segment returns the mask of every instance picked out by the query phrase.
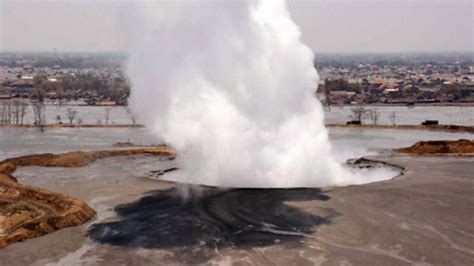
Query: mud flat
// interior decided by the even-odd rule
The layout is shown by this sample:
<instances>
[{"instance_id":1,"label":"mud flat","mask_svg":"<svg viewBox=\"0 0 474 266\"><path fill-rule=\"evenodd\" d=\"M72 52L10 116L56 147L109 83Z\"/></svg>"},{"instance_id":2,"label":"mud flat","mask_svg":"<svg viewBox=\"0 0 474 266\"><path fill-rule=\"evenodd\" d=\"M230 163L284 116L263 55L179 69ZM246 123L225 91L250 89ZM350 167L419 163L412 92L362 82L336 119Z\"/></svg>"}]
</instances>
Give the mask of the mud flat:
<instances>
[{"instance_id":1,"label":"mud flat","mask_svg":"<svg viewBox=\"0 0 474 266\"><path fill-rule=\"evenodd\" d=\"M337 128L331 128L333 141L338 148L364 146L387 155L375 155L369 158L405 167L404 175L393 180L364 185L324 189L300 189L282 190L260 189L209 190L201 198L184 201L177 195L187 188L149 178L148 172L163 172L176 166L171 156L159 156L138 152L95 155L74 152L68 155L77 167L68 167L60 162L65 160L52 156L35 164L18 164L14 176L19 182L14 181L10 169L7 180L9 188L18 185L31 187L36 191L60 195L57 202L62 203L65 197L69 197L95 210L96 214L89 222L9 245L0 250L1 265L103 265L128 264L141 265L202 263L207 264L270 265L405 265L420 264L443 265L474 265L472 218L474 214L473 180L474 160L472 156L417 155L390 153L393 147L409 146L418 140L471 138L470 134L451 133L416 130ZM74 129L62 128L47 130L48 134L31 134L35 129L5 129L0 133L3 158L23 155L45 150L56 153L85 148L76 144L87 145L87 149L112 149L114 143L120 141L114 148L140 150L160 141L153 138L139 137L142 128L92 129ZM134 145L127 142L128 136L134 136L133 142L138 141L144 145ZM45 201L56 213L60 213L52 202ZM24 200L31 205L30 197ZM23 148L19 154L17 148Z\"/></svg>"},{"instance_id":2,"label":"mud flat","mask_svg":"<svg viewBox=\"0 0 474 266\"><path fill-rule=\"evenodd\" d=\"M97 211L97 218L87 225L61 230L48 235L8 246L0 251L0 260L8 264L34 264L57 263L61 265L81 264L96 265L127 264L150 265L154 264L233 263L244 265L316 265L409 265L416 264L439 265L472 265L474 261L472 218L474 214L474 198L472 194L474 165L474 157L415 156L399 154L369 157L378 160L405 167L404 175L392 180L363 185L324 189L198 189L200 196L183 200L177 193L188 187L150 179L141 173L149 170L152 163L159 163L150 169L170 167L173 161L165 160L156 162L156 157L137 154L130 156L108 157L80 168L50 168L29 166L20 168L18 174L20 182L37 185L52 191L60 191L85 201ZM37 175L45 176L39 181Z\"/></svg>"},{"instance_id":3,"label":"mud flat","mask_svg":"<svg viewBox=\"0 0 474 266\"><path fill-rule=\"evenodd\" d=\"M18 167L24 166L67 167L79 167L87 165L98 159L115 156L143 154L168 155L175 153L172 149L164 145L137 149L87 152L72 152L61 154L43 154L24 156L7 159L0 163L0 249L12 243L47 234L63 228L83 224L92 218L96 212L86 204L79 200L61 193L50 192L44 189L29 186L18 183L16 178L12 174Z\"/></svg>"},{"instance_id":4,"label":"mud flat","mask_svg":"<svg viewBox=\"0 0 474 266\"><path fill-rule=\"evenodd\" d=\"M377 157L377 159L406 167L405 176L393 180L365 185L337 188L326 193L332 199L325 202L300 202L292 205L312 213L316 212L321 208L331 208L342 214L332 220L331 224L321 226L316 234L312 235L317 243L312 253L332 266L347 262L356 265L404 265L417 264L438 265L472 265L474 261L474 252L472 244L474 240L474 228L471 221L474 216L474 198L472 192L474 185L474 158L462 157L400 156Z\"/></svg>"}]
</instances>

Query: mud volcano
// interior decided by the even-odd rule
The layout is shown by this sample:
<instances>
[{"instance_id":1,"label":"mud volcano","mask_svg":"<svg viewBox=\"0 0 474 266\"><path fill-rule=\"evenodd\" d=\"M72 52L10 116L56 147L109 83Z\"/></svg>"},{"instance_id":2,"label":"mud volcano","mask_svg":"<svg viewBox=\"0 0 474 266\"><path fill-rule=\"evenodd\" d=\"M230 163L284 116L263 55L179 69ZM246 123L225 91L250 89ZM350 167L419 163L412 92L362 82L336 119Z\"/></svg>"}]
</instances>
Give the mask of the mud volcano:
<instances>
[{"instance_id":1,"label":"mud volcano","mask_svg":"<svg viewBox=\"0 0 474 266\"><path fill-rule=\"evenodd\" d=\"M163 191L154 191L135 202L117 206L115 210L120 218L116 221L94 224L89 231L89 235L92 239L101 243L122 246L168 249L174 253L183 262L191 262L196 263L205 262L222 248L249 248L289 242L297 244L300 239L316 230L318 225L330 223L331 218L338 214L332 209L322 209L318 216L306 213L284 203L290 201L307 201L314 200L325 201L330 198L323 194L320 189L233 189L227 190L205 187L202 195L184 200L178 193L178 187Z\"/></svg>"}]
</instances>

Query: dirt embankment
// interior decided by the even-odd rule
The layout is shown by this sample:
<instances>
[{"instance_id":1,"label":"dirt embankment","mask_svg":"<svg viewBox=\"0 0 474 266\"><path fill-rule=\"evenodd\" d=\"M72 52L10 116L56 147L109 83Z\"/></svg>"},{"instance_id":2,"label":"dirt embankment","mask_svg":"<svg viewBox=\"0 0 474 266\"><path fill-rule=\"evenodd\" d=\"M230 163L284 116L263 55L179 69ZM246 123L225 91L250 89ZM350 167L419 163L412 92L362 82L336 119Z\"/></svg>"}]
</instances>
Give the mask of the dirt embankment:
<instances>
[{"instance_id":1,"label":"dirt embankment","mask_svg":"<svg viewBox=\"0 0 474 266\"><path fill-rule=\"evenodd\" d=\"M366 124L356 125L350 124L352 125L342 124L327 124L326 127L342 127L365 128L370 128L393 129L410 129L423 130L442 131L457 132L470 133L474 133L474 126L451 125L378 125Z\"/></svg>"},{"instance_id":2,"label":"dirt embankment","mask_svg":"<svg viewBox=\"0 0 474 266\"><path fill-rule=\"evenodd\" d=\"M63 194L50 192L46 190L17 183L16 179L12 174L18 166L80 167L91 163L98 159L114 156L122 156L143 154L164 155L176 154L173 149L164 145L136 149L82 152L78 151L61 154L43 154L23 156L4 160L0 164L0 249L12 243L47 234L63 228L82 224L88 221L95 215L95 211L82 201Z\"/></svg>"},{"instance_id":3,"label":"dirt embankment","mask_svg":"<svg viewBox=\"0 0 474 266\"><path fill-rule=\"evenodd\" d=\"M465 153L474 153L474 140L464 140L460 140L452 141L443 141L445 140L438 141L420 141L409 147L395 149L395 151L400 153L421 154L447 154L460 153L458 154Z\"/></svg>"}]
</instances>

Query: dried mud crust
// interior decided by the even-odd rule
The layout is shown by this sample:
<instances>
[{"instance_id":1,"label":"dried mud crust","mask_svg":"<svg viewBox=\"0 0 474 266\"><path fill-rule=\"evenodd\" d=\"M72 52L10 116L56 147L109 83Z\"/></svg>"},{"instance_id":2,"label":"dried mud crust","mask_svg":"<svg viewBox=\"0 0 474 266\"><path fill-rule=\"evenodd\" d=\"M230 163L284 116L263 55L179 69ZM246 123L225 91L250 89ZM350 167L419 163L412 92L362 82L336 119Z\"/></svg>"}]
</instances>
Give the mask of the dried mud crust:
<instances>
[{"instance_id":1,"label":"dried mud crust","mask_svg":"<svg viewBox=\"0 0 474 266\"><path fill-rule=\"evenodd\" d=\"M79 151L60 154L44 154L30 155L7 159L0 163L0 249L12 243L44 235L63 228L79 225L88 221L95 215L95 211L85 203L79 200L60 193L55 193L39 188L20 184L12 174L18 166L69 167L79 167L88 165L98 159L115 156L123 156L143 154L162 155L171 155L176 153L173 149L164 145L141 148L121 150L83 152Z\"/></svg>"}]
</instances>

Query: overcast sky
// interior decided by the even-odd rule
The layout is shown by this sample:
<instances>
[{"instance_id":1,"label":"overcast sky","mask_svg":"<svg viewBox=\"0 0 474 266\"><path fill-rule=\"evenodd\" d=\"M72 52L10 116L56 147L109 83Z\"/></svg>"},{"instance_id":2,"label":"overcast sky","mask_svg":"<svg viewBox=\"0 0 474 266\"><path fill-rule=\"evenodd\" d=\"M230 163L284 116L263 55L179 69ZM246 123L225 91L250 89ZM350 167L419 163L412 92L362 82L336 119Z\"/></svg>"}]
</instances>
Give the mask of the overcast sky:
<instances>
[{"instance_id":1,"label":"overcast sky","mask_svg":"<svg viewBox=\"0 0 474 266\"><path fill-rule=\"evenodd\" d=\"M426 51L474 51L473 0L440 0L436 1L398 0L373 0L369 1L349 0L306 1L290 0L288 5L294 21L301 27L303 41L316 52L381 52ZM0 0L0 51L52 51L56 48L58 52L81 51L121 51L123 47L118 26L119 14L126 15L123 11L123 4L109 1L12 1Z\"/></svg>"}]
</instances>

